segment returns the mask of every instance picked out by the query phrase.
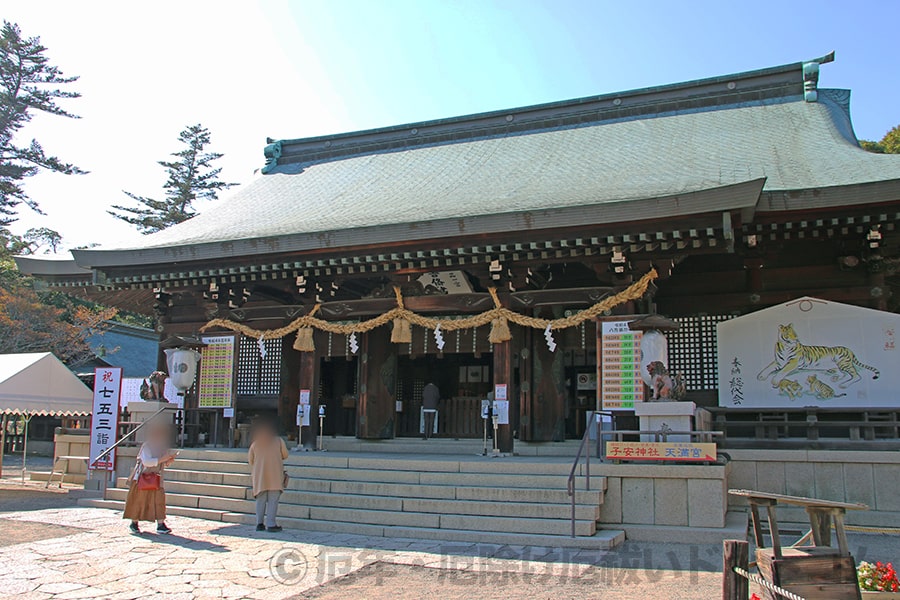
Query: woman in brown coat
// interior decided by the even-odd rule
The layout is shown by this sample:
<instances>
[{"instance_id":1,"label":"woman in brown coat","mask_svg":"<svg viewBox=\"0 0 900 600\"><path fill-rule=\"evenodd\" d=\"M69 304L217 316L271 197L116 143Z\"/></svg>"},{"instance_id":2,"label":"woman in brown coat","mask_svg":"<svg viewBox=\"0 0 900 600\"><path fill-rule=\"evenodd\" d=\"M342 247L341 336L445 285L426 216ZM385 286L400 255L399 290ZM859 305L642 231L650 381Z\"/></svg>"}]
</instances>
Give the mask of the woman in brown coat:
<instances>
[{"instance_id":1,"label":"woman in brown coat","mask_svg":"<svg viewBox=\"0 0 900 600\"><path fill-rule=\"evenodd\" d=\"M147 437L138 454L136 466L129 479L130 484L124 510L123 519L131 519L130 530L135 533L140 533L139 521L156 521L158 533L170 533L171 529L165 524L166 512L165 491L163 487L162 471L175 460L176 454L169 451L170 428L165 422L157 421L147 426Z\"/></svg>"},{"instance_id":2,"label":"woman in brown coat","mask_svg":"<svg viewBox=\"0 0 900 600\"><path fill-rule=\"evenodd\" d=\"M277 509L280 496L284 488L285 473L284 468L284 460L289 456L285 442L277 434L274 424L268 421L260 421L254 425L253 440L248 453L248 461L251 467L252 491L256 501L257 531L279 532L283 529L276 524Z\"/></svg>"}]
</instances>

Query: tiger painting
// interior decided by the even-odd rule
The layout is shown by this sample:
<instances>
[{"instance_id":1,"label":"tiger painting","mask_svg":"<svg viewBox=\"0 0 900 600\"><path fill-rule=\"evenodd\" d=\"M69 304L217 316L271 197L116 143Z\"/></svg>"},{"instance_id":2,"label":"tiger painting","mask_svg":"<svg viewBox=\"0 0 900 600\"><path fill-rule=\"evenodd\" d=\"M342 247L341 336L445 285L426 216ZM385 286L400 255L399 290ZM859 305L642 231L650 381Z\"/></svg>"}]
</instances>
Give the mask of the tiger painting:
<instances>
[{"instance_id":1,"label":"tiger painting","mask_svg":"<svg viewBox=\"0 0 900 600\"><path fill-rule=\"evenodd\" d=\"M872 379L879 379L880 373L877 368L860 362L852 350L843 346L818 346L802 344L792 324L779 325L779 336L774 349L775 359L760 371L757 377L761 382L771 378L772 387L781 390L781 382L786 378L801 371L822 371L827 373L833 382L843 389L861 380L859 368L873 371Z\"/></svg>"},{"instance_id":2,"label":"tiger painting","mask_svg":"<svg viewBox=\"0 0 900 600\"><path fill-rule=\"evenodd\" d=\"M827 400L847 395L844 393L836 394L833 388L819 380L815 374L808 375L807 381L809 385L809 391L819 399L822 400Z\"/></svg>"}]
</instances>

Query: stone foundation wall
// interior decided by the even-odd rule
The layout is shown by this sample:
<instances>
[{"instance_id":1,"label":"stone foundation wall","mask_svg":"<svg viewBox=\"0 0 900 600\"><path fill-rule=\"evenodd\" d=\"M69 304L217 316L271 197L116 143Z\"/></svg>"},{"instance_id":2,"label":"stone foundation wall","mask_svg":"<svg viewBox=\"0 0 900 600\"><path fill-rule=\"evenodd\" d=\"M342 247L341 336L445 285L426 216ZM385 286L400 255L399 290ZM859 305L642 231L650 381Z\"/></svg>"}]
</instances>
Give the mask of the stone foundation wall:
<instances>
[{"instance_id":1,"label":"stone foundation wall","mask_svg":"<svg viewBox=\"0 0 900 600\"><path fill-rule=\"evenodd\" d=\"M870 507L870 511L848 511L847 523L861 526L880 527L900 527L900 452L884 451L870 451L866 452L811 450L728 450L731 457L731 469L728 479L728 488L738 488L838 501L864 503ZM778 507L779 522L809 523L802 508ZM743 510L746 505L740 498L730 497L728 501L732 508Z\"/></svg>"},{"instance_id":2,"label":"stone foundation wall","mask_svg":"<svg viewBox=\"0 0 900 600\"><path fill-rule=\"evenodd\" d=\"M590 474L607 477L607 489L601 509L600 522L606 525L648 525L711 528L721 528L725 526L727 481L730 465L701 466L697 465L670 465L592 464Z\"/></svg>"}]
</instances>

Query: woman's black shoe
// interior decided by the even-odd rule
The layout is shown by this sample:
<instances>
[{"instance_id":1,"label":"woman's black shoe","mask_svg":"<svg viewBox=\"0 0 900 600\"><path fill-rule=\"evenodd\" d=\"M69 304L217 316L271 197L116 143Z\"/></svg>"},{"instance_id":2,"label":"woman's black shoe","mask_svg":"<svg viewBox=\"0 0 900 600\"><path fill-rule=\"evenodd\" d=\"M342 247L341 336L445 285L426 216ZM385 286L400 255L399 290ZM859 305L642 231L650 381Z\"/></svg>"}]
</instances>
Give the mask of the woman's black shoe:
<instances>
[{"instance_id":1,"label":"woman's black shoe","mask_svg":"<svg viewBox=\"0 0 900 600\"><path fill-rule=\"evenodd\" d=\"M166 533L171 533L172 530L164 523L160 523L157 527L157 532L159 533L168 534Z\"/></svg>"},{"instance_id":2,"label":"woman's black shoe","mask_svg":"<svg viewBox=\"0 0 900 600\"><path fill-rule=\"evenodd\" d=\"M267 530L269 532L280 532L284 529L280 526L276 525L277 526L268 527Z\"/></svg>"},{"instance_id":3,"label":"woman's black shoe","mask_svg":"<svg viewBox=\"0 0 900 600\"><path fill-rule=\"evenodd\" d=\"M132 533L136 533L137 534L141 533L138 523L134 522L132 522L129 527Z\"/></svg>"},{"instance_id":4,"label":"woman's black shoe","mask_svg":"<svg viewBox=\"0 0 900 600\"><path fill-rule=\"evenodd\" d=\"M256 526L256 530L259 531L264 531L266 530L266 526L263 524L261 523Z\"/></svg>"}]
</instances>

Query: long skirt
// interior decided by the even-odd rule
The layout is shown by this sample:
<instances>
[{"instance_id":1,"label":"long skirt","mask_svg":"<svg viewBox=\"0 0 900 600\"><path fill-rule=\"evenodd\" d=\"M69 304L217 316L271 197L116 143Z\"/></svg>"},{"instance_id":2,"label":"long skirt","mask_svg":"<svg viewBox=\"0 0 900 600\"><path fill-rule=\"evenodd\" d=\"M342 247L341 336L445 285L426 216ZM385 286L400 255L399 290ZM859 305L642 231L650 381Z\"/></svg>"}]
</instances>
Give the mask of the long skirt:
<instances>
[{"instance_id":1,"label":"long skirt","mask_svg":"<svg viewBox=\"0 0 900 600\"><path fill-rule=\"evenodd\" d=\"M138 490L136 481L132 481L127 496L123 516L124 519L135 521L163 521L166 517L166 511L165 492L162 488L155 490Z\"/></svg>"}]
</instances>

